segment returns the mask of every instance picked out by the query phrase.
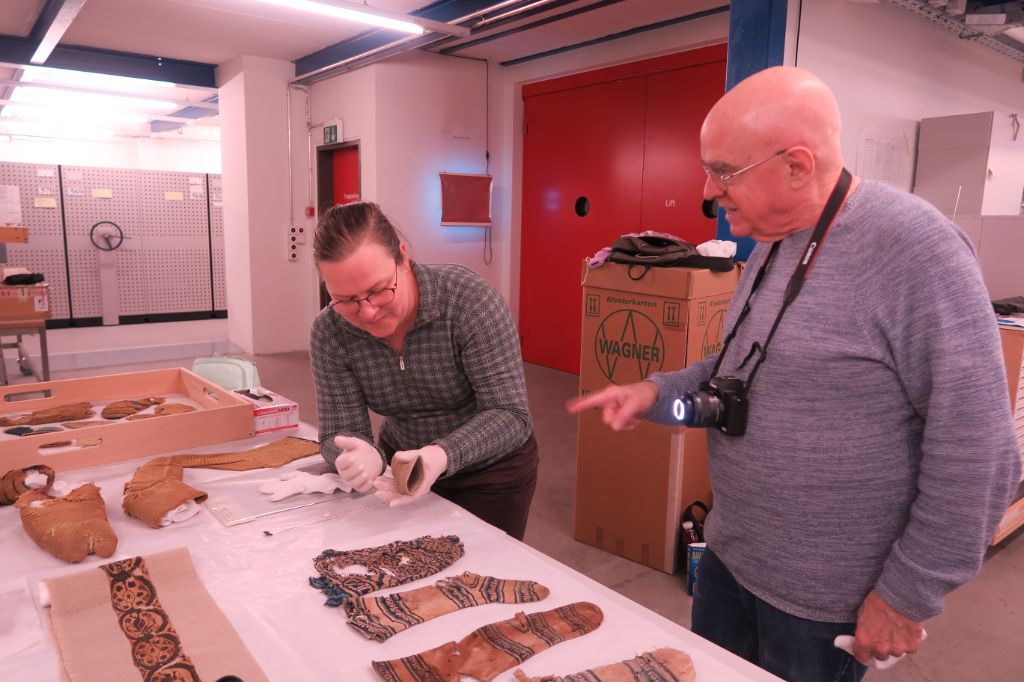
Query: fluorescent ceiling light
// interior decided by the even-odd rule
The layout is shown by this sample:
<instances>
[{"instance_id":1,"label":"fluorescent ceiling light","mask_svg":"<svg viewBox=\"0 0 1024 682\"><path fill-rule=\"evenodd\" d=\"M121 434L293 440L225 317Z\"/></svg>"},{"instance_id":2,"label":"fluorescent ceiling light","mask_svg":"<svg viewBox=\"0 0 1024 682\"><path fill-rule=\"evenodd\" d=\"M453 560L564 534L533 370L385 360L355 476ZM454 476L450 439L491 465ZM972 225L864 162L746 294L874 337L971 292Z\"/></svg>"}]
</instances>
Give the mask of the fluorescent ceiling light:
<instances>
[{"instance_id":1,"label":"fluorescent ceiling light","mask_svg":"<svg viewBox=\"0 0 1024 682\"><path fill-rule=\"evenodd\" d=\"M421 26L411 21L406 21L389 16L386 12L375 10L367 6L340 2L329 4L307 0L258 0L266 3L351 21L387 28L412 34L423 34L426 30Z\"/></svg>"},{"instance_id":2,"label":"fluorescent ceiling light","mask_svg":"<svg viewBox=\"0 0 1024 682\"><path fill-rule=\"evenodd\" d=\"M11 96L12 102L18 102L59 106L67 108L69 117L73 117L77 112L90 109L107 110L112 109L154 111L170 111L179 107L175 102L164 100L115 95L73 92L34 87L18 87Z\"/></svg>"},{"instance_id":3,"label":"fluorescent ceiling light","mask_svg":"<svg viewBox=\"0 0 1024 682\"><path fill-rule=\"evenodd\" d=\"M71 70L34 66L25 66L21 79L27 82L32 82L69 85L82 87L136 92L145 87L174 88L174 84L170 82Z\"/></svg>"},{"instance_id":4,"label":"fluorescent ceiling light","mask_svg":"<svg viewBox=\"0 0 1024 682\"><path fill-rule=\"evenodd\" d=\"M40 124L23 121L0 120L0 133L36 137L59 139L107 139L115 136L117 132L110 130L78 126L73 124L65 124L57 126L50 124Z\"/></svg>"},{"instance_id":5,"label":"fluorescent ceiling light","mask_svg":"<svg viewBox=\"0 0 1024 682\"><path fill-rule=\"evenodd\" d=\"M19 103L5 105L0 113L0 117L4 118L55 123L67 123L69 119L77 123L128 124L140 124L149 122L150 118L134 111L111 109L104 110L86 109L77 109L71 117L64 108L34 103Z\"/></svg>"}]
</instances>

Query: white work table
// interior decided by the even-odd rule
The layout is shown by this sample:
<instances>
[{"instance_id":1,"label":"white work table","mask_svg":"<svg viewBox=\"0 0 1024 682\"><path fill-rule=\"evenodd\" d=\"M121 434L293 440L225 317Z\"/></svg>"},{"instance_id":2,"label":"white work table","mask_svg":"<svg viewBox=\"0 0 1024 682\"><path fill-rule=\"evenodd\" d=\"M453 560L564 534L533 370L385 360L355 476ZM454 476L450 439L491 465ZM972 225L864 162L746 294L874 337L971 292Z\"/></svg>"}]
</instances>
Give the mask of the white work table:
<instances>
[{"instance_id":1,"label":"white work table","mask_svg":"<svg viewBox=\"0 0 1024 682\"><path fill-rule=\"evenodd\" d=\"M604 623L594 632L541 652L520 666L528 675L568 674L630 658L641 652L668 645L690 653L700 681L778 680L765 672L483 522L432 493L412 505L394 509L379 505L345 516L312 522L313 517L330 511L331 502L272 515L241 525L226 527L206 509L188 521L157 530L125 515L121 507L122 488L135 469L150 458L144 458L58 474L58 480L95 483L100 486L111 524L120 541L110 560L91 556L79 564L66 564L37 547L24 531L14 506L0 508L0 612L0 657L0 680L60 681L58 656L49 629L47 611L37 603L39 580L93 568L109 561L187 546L200 579L270 679L283 682L323 680L357 682L378 680L369 662L404 657L461 638L480 626L512 617L517 612L544 611L576 601L592 601L604 611ZM438 575L374 594L379 595L432 584L438 578L468 571L503 578L535 580L551 589L549 598L532 604L495 604L462 610L411 628L380 644L365 638L347 626L343 609L324 607L325 595L309 585L308 578L316 575L311 560L325 549L357 549L428 535L439 536L456 534L465 545L465 555ZM239 450L279 438L281 433L189 450L196 454ZM241 474L231 471L188 469L184 480L194 487ZM22 585L31 591L38 621L26 626L27 600L10 608L12 591ZM244 474L276 480L281 470L268 469ZM304 424L295 435L315 439L315 430ZM495 679L499 682L513 680L511 669ZM25 646L19 652L8 653L15 640ZM13 635L4 621L18 624ZM269 537L264 529L278 531Z\"/></svg>"}]
</instances>

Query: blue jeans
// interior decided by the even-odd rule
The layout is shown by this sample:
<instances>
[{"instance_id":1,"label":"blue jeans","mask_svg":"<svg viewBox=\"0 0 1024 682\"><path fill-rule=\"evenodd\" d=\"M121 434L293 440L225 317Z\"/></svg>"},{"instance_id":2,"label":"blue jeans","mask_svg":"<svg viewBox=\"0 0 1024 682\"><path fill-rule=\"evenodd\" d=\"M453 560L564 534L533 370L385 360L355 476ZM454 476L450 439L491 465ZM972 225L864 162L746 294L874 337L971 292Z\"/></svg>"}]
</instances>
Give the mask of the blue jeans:
<instances>
[{"instance_id":1,"label":"blue jeans","mask_svg":"<svg viewBox=\"0 0 1024 682\"><path fill-rule=\"evenodd\" d=\"M867 669L846 652L832 646L834 638L839 634L853 635L856 623L831 623L814 621L790 615L770 605L739 585L724 564L710 549L706 549L700 563L692 604L692 631L697 634L789 682L859 682Z\"/></svg>"}]
</instances>

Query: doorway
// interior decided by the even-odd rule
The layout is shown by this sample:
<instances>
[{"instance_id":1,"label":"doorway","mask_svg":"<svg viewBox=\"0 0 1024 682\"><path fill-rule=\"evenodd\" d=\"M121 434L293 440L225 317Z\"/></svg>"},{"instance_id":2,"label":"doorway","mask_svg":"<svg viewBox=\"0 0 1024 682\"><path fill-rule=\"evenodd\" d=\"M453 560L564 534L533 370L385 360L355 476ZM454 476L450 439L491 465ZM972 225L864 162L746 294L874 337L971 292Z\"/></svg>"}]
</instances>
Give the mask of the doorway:
<instances>
[{"instance_id":1,"label":"doorway","mask_svg":"<svg viewBox=\"0 0 1024 682\"><path fill-rule=\"evenodd\" d=\"M326 210L334 206L357 202L361 200L361 192L359 150L358 142L349 142L340 144L317 147L317 217ZM330 303L330 297L321 281L319 289L319 304L321 309Z\"/></svg>"}]
</instances>

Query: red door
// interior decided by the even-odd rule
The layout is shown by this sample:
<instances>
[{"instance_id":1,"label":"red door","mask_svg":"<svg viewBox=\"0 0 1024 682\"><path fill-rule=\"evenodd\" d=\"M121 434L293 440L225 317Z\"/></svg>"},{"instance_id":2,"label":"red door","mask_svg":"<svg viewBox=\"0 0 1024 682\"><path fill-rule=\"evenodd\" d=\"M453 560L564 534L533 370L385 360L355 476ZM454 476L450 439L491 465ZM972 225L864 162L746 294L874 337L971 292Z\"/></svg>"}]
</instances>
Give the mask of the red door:
<instances>
[{"instance_id":1,"label":"red door","mask_svg":"<svg viewBox=\"0 0 1024 682\"><path fill-rule=\"evenodd\" d=\"M616 236L639 228L643 151L645 82L641 79L628 79L528 97L524 103L524 159L520 305L520 330L524 360L578 374L581 336L580 285L582 260L610 242Z\"/></svg>"},{"instance_id":2,"label":"red door","mask_svg":"<svg viewBox=\"0 0 1024 682\"><path fill-rule=\"evenodd\" d=\"M578 374L582 317L580 288L582 261L624 233L648 230L671 232L696 244L715 237L715 223L700 214L704 178L699 159L699 131L705 115L725 89L725 45L721 45L526 86L524 92L523 186L519 323L524 360Z\"/></svg>"},{"instance_id":3,"label":"red door","mask_svg":"<svg viewBox=\"0 0 1024 682\"><path fill-rule=\"evenodd\" d=\"M353 146L335 150L332 155L333 187L334 204L346 204L360 201L359 152L358 147Z\"/></svg>"},{"instance_id":4,"label":"red door","mask_svg":"<svg viewBox=\"0 0 1024 682\"><path fill-rule=\"evenodd\" d=\"M700 164L699 134L704 117L724 91L726 70L724 61L720 61L647 76L648 85L641 221L644 229L671 233L696 245L716 237L716 221L705 217L701 211L702 195L705 175Z\"/></svg>"}]
</instances>

